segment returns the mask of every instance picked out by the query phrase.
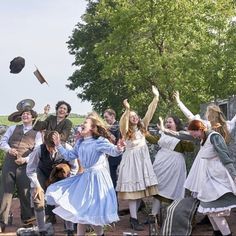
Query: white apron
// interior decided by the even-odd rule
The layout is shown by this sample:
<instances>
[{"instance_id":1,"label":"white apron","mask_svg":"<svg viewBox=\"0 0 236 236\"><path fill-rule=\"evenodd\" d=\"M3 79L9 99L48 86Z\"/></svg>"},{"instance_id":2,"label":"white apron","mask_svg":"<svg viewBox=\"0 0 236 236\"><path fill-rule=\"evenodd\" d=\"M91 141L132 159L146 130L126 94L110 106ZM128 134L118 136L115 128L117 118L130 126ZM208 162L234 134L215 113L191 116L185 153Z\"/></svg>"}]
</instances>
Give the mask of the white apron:
<instances>
[{"instance_id":1,"label":"white apron","mask_svg":"<svg viewBox=\"0 0 236 236\"><path fill-rule=\"evenodd\" d=\"M174 151L175 147L181 141L174 137L161 133L161 137L158 143L161 148L157 153L153 165L154 171L157 177L158 185L159 195L166 198L174 200L179 199L184 197L184 184L186 177L186 166L185 161L184 154L179 152Z\"/></svg>"},{"instance_id":2,"label":"white apron","mask_svg":"<svg viewBox=\"0 0 236 236\"><path fill-rule=\"evenodd\" d=\"M197 198L201 201L206 202L210 202L216 200L222 196L226 193L231 192L236 195L236 185L233 180L229 173L220 160L215 150L213 145L211 144L210 139L211 135L217 132L213 132L208 136L204 145L200 149L194 162L187 178L184 187L195 193Z\"/></svg>"}]
</instances>

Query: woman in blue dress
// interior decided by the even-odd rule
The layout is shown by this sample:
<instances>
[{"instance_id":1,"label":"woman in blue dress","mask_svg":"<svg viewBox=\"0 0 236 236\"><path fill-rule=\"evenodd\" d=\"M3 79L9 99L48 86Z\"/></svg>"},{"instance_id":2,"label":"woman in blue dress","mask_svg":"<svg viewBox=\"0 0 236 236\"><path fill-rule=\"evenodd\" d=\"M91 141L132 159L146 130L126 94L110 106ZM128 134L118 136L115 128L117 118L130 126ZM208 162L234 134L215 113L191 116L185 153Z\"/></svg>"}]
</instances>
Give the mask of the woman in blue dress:
<instances>
[{"instance_id":1,"label":"woman in blue dress","mask_svg":"<svg viewBox=\"0 0 236 236\"><path fill-rule=\"evenodd\" d=\"M53 140L59 152L63 155L66 160L79 159L80 162L83 168L83 172L77 175L58 182L49 186L46 193L46 199L48 204L57 205L53 212L68 221L78 223L77 230L77 235L84 235L88 224L93 227L97 235L103 235L103 226L105 225L119 220L117 213L117 203L116 196L110 175L107 168L106 158L105 154L113 156L119 156L123 150L123 143L118 143L116 147L109 140L109 133L101 120L93 116L89 116L82 125L81 138L76 143L73 150L66 150L60 143L60 135L54 135Z\"/></svg>"}]
</instances>

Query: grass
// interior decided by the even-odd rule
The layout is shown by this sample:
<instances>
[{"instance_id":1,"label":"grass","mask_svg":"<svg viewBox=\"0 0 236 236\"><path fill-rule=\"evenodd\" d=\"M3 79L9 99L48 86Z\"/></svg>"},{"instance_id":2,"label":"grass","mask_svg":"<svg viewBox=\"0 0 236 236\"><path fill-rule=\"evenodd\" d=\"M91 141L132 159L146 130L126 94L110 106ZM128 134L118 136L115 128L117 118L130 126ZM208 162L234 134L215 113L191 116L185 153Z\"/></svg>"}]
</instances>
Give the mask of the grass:
<instances>
[{"instance_id":1,"label":"grass","mask_svg":"<svg viewBox=\"0 0 236 236\"><path fill-rule=\"evenodd\" d=\"M84 122L84 117L69 117L69 118L73 124L73 126L76 126Z\"/></svg>"},{"instance_id":2,"label":"grass","mask_svg":"<svg viewBox=\"0 0 236 236\"><path fill-rule=\"evenodd\" d=\"M72 114L68 117L72 122L74 127L75 126L76 126L82 123L83 123L84 119L84 117L79 116L76 114ZM0 116L0 125L5 125L9 126L17 124L18 123L10 122L8 120L8 116ZM40 114L39 116L41 116Z\"/></svg>"},{"instance_id":3,"label":"grass","mask_svg":"<svg viewBox=\"0 0 236 236\"><path fill-rule=\"evenodd\" d=\"M16 124L13 122L9 122L8 120L8 116L0 116L0 125L5 125L10 126Z\"/></svg>"}]
</instances>

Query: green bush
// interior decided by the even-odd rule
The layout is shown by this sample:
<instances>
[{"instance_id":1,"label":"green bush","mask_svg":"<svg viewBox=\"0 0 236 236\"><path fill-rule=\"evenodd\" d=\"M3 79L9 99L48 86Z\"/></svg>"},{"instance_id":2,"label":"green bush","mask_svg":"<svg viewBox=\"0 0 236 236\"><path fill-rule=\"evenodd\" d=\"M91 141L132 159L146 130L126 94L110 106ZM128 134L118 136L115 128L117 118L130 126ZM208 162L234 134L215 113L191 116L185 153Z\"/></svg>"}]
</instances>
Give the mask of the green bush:
<instances>
[{"instance_id":1,"label":"green bush","mask_svg":"<svg viewBox=\"0 0 236 236\"><path fill-rule=\"evenodd\" d=\"M1 150L0 151L0 170L2 170L3 160L4 160L5 152Z\"/></svg>"}]
</instances>

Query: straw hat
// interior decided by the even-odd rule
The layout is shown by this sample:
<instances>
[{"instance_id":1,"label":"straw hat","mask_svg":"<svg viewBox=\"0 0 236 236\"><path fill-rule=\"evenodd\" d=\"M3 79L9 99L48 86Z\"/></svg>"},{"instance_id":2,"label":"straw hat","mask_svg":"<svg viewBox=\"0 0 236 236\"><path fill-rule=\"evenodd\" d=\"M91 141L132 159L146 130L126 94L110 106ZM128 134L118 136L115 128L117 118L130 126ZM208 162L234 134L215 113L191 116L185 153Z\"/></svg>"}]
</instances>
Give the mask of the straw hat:
<instances>
[{"instance_id":1,"label":"straw hat","mask_svg":"<svg viewBox=\"0 0 236 236\"><path fill-rule=\"evenodd\" d=\"M18 111L14 112L8 116L8 120L11 122L20 122L21 120L21 116L23 113L23 112L27 111L31 111L34 106L35 106L35 102L31 99L25 99L23 100L18 103L16 107ZM34 113L34 116L37 116L37 113L36 112L32 112ZM33 117L35 118L37 117Z\"/></svg>"}]
</instances>

